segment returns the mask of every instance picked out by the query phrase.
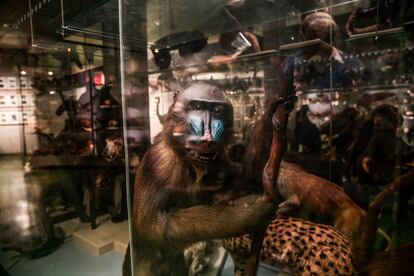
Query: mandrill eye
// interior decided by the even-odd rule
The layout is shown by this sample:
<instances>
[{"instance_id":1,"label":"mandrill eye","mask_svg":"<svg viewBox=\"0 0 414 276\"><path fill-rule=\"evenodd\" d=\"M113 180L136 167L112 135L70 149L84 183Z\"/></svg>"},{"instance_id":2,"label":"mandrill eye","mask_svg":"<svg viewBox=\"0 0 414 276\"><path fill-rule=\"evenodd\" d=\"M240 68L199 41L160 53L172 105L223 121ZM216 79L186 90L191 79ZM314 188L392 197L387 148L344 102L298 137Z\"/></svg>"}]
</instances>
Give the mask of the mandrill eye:
<instances>
[{"instance_id":1,"label":"mandrill eye","mask_svg":"<svg viewBox=\"0 0 414 276\"><path fill-rule=\"evenodd\" d=\"M216 106L214 109L214 113L217 115L220 115L224 113L224 108L225 110L224 106L218 105L220 106Z\"/></svg>"},{"instance_id":2,"label":"mandrill eye","mask_svg":"<svg viewBox=\"0 0 414 276\"><path fill-rule=\"evenodd\" d=\"M190 110L201 110L201 104L199 103L191 103L189 107Z\"/></svg>"}]
</instances>

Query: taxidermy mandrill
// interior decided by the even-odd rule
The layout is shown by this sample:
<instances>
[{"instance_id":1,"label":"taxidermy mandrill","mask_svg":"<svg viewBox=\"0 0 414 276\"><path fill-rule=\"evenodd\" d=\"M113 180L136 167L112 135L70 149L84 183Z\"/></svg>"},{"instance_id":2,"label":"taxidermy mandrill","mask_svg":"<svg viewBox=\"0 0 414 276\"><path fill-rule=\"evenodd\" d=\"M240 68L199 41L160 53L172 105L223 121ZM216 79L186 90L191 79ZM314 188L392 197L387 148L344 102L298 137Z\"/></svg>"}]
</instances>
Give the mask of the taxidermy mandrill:
<instances>
[{"instance_id":1,"label":"taxidermy mandrill","mask_svg":"<svg viewBox=\"0 0 414 276\"><path fill-rule=\"evenodd\" d=\"M134 275L188 275L188 270L184 260L183 249L196 242L214 239L221 239L255 232L257 228L267 224L275 214L276 205L269 200L270 196L260 197L250 206L230 206L219 203L228 201L230 197L237 198L244 192L251 193L244 182L245 178L240 168L229 161L225 154L225 148L232 137L233 117L233 107L223 91L207 83L199 82L191 85L177 96L165 118L163 130L157 137L140 164L136 173L132 220L133 234L130 245L133 249ZM129 248L125 257L123 271L124 275L131 275ZM258 188L259 193L269 194L268 189ZM278 102L272 108L284 103Z\"/></svg>"}]
</instances>

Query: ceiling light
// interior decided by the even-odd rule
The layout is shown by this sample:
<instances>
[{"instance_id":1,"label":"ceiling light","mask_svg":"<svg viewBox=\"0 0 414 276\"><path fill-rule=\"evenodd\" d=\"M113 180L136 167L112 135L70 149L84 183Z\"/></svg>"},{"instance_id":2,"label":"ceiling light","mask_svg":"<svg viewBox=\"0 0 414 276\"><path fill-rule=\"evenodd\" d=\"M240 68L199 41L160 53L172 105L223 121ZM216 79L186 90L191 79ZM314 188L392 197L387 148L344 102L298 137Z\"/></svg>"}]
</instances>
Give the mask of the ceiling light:
<instances>
[{"instance_id":1,"label":"ceiling light","mask_svg":"<svg viewBox=\"0 0 414 276\"><path fill-rule=\"evenodd\" d=\"M22 75L26 75L27 73L27 72L23 70L19 73Z\"/></svg>"},{"instance_id":2,"label":"ceiling light","mask_svg":"<svg viewBox=\"0 0 414 276\"><path fill-rule=\"evenodd\" d=\"M48 71L48 75L51 76L54 74L52 71Z\"/></svg>"}]
</instances>

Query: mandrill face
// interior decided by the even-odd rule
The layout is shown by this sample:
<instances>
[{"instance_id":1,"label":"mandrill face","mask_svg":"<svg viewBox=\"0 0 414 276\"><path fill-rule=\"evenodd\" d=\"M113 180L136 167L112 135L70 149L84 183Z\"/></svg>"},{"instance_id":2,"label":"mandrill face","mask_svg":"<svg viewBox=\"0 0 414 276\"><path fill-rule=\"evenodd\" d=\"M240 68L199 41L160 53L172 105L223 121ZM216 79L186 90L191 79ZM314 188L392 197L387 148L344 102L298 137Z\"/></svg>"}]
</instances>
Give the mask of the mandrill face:
<instances>
[{"instance_id":1,"label":"mandrill face","mask_svg":"<svg viewBox=\"0 0 414 276\"><path fill-rule=\"evenodd\" d=\"M231 114L231 110L229 106L221 102L212 102L193 100L189 102L187 109L187 114L186 133L187 137L185 143L185 147L189 154L189 157L195 161L205 163L216 159L219 154L222 150L226 141L226 132L228 132L230 127L229 114Z\"/></svg>"},{"instance_id":2,"label":"mandrill face","mask_svg":"<svg viewBox=\"0 0 414 276\"><path fill-rule=\"evenodd\" d=\"M212 163L221 155L232 133L233 119L233 107L223 91L216 87L205 83L197 83L192 85L183 92L179 94L172 108L172 112L179 115L182 123L180 127L176 127L173 132L174 137L180 140L180 144L184 147L187 158L198 164L205 165Z\"/></svg>"}]
</instances>

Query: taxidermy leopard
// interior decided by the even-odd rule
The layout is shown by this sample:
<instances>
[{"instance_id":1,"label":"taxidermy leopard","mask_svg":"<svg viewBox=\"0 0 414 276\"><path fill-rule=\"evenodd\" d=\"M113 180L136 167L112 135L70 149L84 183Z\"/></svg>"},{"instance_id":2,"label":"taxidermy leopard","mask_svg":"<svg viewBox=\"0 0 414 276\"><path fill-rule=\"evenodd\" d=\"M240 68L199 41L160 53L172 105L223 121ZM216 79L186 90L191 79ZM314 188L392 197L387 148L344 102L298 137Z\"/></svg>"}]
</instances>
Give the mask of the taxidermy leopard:
<instances>
[{"instance_id":1,"label":"taxidermy leopard","mask_svg":"<svg viewBox=\"0 0 414 276\"><path fill-rule=\"evenodd\" d=\"M273 265L278 264L289 268L293 275L353 275L357 273L354 266L354 258L351 249L351 245L345 237L337 232L332 227L325 225L317 224L302 220L293 218L276 218L268 227L261 251L261 261L268 264ZM244 275L244 267L246 259L250 251L251 241L251 235L246 234L242 236L223 240L223 246L233 258L235 265L235 275Z\"/></svg>"}]
</instances>

